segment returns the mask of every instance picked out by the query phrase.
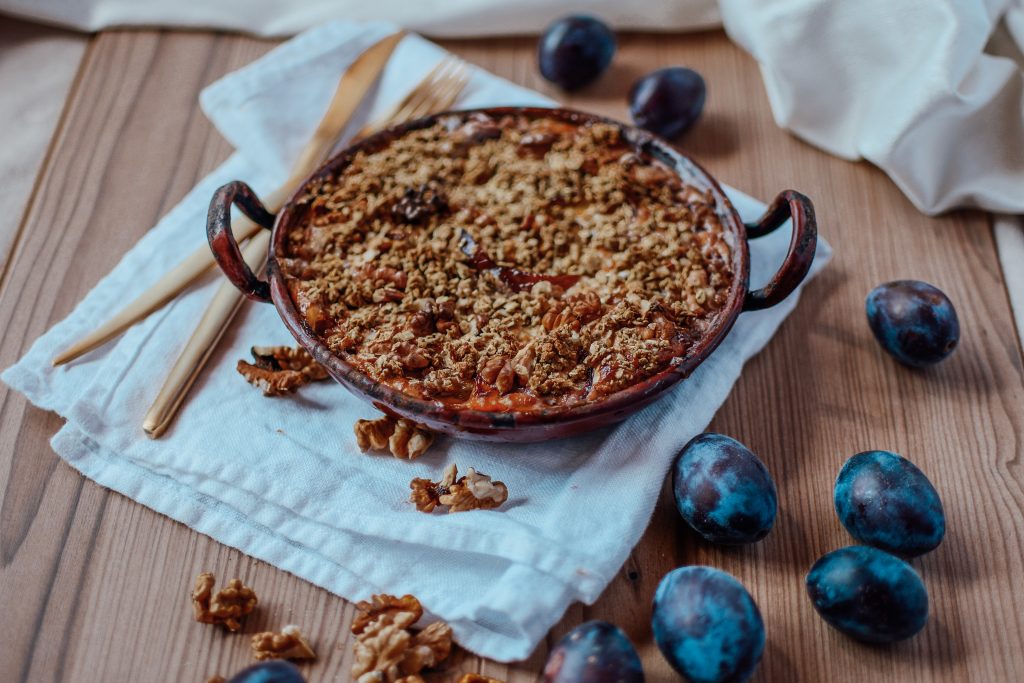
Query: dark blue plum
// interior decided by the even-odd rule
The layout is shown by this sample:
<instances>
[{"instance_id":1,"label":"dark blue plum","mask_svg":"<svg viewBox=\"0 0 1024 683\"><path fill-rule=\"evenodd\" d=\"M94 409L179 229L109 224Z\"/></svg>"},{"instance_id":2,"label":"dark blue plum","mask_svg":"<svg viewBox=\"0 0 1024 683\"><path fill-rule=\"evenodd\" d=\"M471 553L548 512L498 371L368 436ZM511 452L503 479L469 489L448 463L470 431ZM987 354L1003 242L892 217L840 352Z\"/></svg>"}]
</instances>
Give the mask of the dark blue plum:
<instances>
[{"instance_id":1,"label":"dark blue plum","mask_svg":"<svg viewBox=\"0 0 1024 683\"><path fill-rule=\"evenodd\" d=\"M588 16L577 15L563 18L552 24L541 37L538 50L539 67L543 77L566 90L576 90L596 80L608 68L616 49L615 35L609 27L598 19Z\"/></svg>"},{"instance_id":2,"label":"dark blue plum","mask_svg":"<svg viewBox=\"0 0 1024 683\"><path fill-rule=\"evenodd\" d=\"M706 97L706 87L703 78L694 70L681 67L671 67L655 71L637 81L632 88L629 96L631 117L636 125L668 139L676 138L690 128L701 115Z\"/></svg>"},{"instance_id":3,"label":"dark blue plum","mask_svg":"<svg viewBox=\"0 0 1024 683\"><path fill-rule=\"evenodd\" d=\"M681 451L673 466L673 488L677 509L686 522L708 541L725 544L740 544L756 542L766 536L774 524L777 512L777 494L775 485L767 469L760 459L740 442L722 434L706 433L693 438Z\"/></svg>"},{"instance_id":4,"label":"dark blue plum","mask_svg":"<svg viewBox=\"0 0 1024 683\"><path fill-rule=\"evenodd\" d=\"M915 556L931 551L939 545L945 533L945 520L942 503L937 492L923 472L907 459L887 451L870 451L854 455L843 466L837 478L834 491L834 504L840 520L851 535L860 542L904 556Z\"/></svg>"},{"instance_id":5,"label":"dark blue plum","mask_svg":"<svg viewBox=\"0 0 1024 683\"><path fill-rule=\"evenodd\" d=\"M938 288L920 281L904 280L891 282L880 285L870 292L866 301L866 312L870 328L880 345L899 362L912 367L925 367L939 362L951 354L958 344L960 335L959 323L955 308L947 296Z\"/></svg>"},{"instance_id":6,"label":"dark blue plum","mask_svg":"<svg viewBox=\"0 0 1024 683\"><path fill-rule=\"evenodd\" d=\"M543 672L543 680L549 683L644 683L644 677L641 662L632 643L623 631L610 623L602 621L590 621L577 627L564 636L551 651Z\"/></svg>"},{"instance_id":7,"label":"dark blue plum","mask_svg":"<svg viewBox=\"0 0 1024 683\"><path fill-rule=\"evenodd\" d=\"M924 627L928 616L928 598L926 589L920 577L907 562L891 554L868 546L850 546L826 554L813 565L806 579L807 591L816 610L831 626L856 639L874 643L890 643L911 637Z\"/></svg>"},{"instance_id":8,"label":"dark blue plum","mask_svg":"<svg viewBox=\"0 0 1024 683\"><path fill-rule=\"evenodd\" d=\"M227 683L306 683L306 679L302 675L298 668L292 663L282 660L272 660L252 665L240 671L227 681Z\"/></svg>"},{"instance_id":9,"label":"dark blue plum","mask_svg":"<svg viewBox=\"0 0 1024 683\"><path fill-rule=\"evenodd\" d=\"M762 617L754 601L742 584L729 574L711 567L691 566L673 570L662 579L654 599L652 624L655 641L666 659L682 677L691 683L741 683L749 678L761 659L765 643L765 632Z\"/></svg>"}]
</instances>

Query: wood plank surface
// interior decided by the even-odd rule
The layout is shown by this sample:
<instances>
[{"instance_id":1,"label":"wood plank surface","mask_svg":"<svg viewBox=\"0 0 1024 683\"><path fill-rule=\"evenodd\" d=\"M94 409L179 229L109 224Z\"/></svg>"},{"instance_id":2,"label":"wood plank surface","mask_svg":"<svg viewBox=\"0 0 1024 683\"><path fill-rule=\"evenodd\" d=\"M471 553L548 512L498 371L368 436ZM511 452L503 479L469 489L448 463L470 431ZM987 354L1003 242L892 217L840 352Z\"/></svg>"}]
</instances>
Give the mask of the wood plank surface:
<instances>
[{"instance_id":1,"label":"wood plank surface","mask_svg":"<svg viewBox=\"0 0 1024 683\"><path fill-rule=\"evenodd\" d=\"M551 643L578 622L599 617L622 625L640 649L649 682L678 680L650 640L650 600L661 576L678 565L706 562L732 572L750 588L766 620L769 646L754 681L1012 681L1024 679L1024 600L1017 586L1024 575L1022 442L1024 438L1024 370L987 215L965 212L934 220L919 215L879 170L834 159L786 135L774 125L755 63L718 32L683 36L624 36L613 70L596 87L565 100L569 105L626 118L625 95L634 78L655 67L684 63L704 73L710 87L705 117L680 143L720 179L766 200L785 187L800 189L815 200L822 232L836 248L835 262L816 280L766 351L751 361L711 428L739 438L761 455L779 484L780 518L769 538L751 548L720 549L699 541L682 526L665 490L648 531L613 583L595 606L574 605L530 660L508 667L459 652L433 680L453 680L467 670L514 682L535 681ZM193 623L187 597L192 579L201 569L243 578L260 595L261 607L245 625L245 634L293 621L309 632L321 659L303 668L311 681L347 681L352 654L347 635L353 609L341 599L86 481L52 453L47 442L61 422L0 385L0 640L0 681L203 681L212 674L229 674L250 662L247 639ZM270 42L198 33L111 32L94 37L0 289L0 368L13 363L37 336L65 315L156 219L230 151L195 106L200 87L268 50ZM869 647L844 638L816 617L804 592L803 575L818 555L850 543L831 508L831 483L846 457L874 447L895 450L918 462L944 496L949 532L940 549L915 562L929 588L933 615L921 635L893 647ZM900 277L922 278L942 287L960 307L963 345L947 363L926 372L897 367L873 342L863 316L863 297L877 282ZM445 43L461 56L516 82L548 91L535 72L533 40L513 39Z\"/></svg>"},{"instance_id":2,"label":"wood plank surface","mask_svg":"<svg viewBox=\"0 0 1024 683\"><path fill-rule=\"evenodd\" d=\"M0 148L0 274L4 271L8 257L32 193L34 181L41 167L88 41L87 36L53 28L45 27L8 17L0 16L0 121L4 122L5 131Z\"/></svg>"}]
</instances>

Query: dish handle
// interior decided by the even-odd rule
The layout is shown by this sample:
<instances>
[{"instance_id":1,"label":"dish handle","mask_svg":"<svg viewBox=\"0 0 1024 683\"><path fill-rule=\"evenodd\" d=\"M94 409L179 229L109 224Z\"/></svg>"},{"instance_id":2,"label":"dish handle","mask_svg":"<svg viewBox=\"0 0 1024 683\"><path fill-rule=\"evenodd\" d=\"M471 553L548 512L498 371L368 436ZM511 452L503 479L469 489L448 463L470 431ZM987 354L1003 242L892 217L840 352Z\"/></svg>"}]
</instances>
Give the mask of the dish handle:
<instances>
[{"instance_id":1,"label":"dish handle","mask_svg":"<svg viewBox=\"0 0 1024 683\"><path fill-rule=\"evenodd\" d=\"M771 233L792 217L792 236L787 255L781 267L763 288L746 292L742 311L755 311L771 307L781 302L792 293L807 275L815 255L817 240L817 229L814 208L808 197L793 190L785 190L778 195L757 222L745 225L748 239L754 239Z\"/></svg>"},{"instance_id":2,"label":"dish handle","mask_svg":"<svg viewBox=\"0 0 1024 683\"><path fill-rule=\"evenodd\" d=\"M251 187L241 181L232 181L217 189L211 201L207 219L207 237L212 252L217 263L227 278L249 299L265 303L271 303L269 284L256 276L243 257L231 228L231 206L236 205L249 218L267 231L272 228L275 218L258 199Z\"/></svg>"}]
</instances>

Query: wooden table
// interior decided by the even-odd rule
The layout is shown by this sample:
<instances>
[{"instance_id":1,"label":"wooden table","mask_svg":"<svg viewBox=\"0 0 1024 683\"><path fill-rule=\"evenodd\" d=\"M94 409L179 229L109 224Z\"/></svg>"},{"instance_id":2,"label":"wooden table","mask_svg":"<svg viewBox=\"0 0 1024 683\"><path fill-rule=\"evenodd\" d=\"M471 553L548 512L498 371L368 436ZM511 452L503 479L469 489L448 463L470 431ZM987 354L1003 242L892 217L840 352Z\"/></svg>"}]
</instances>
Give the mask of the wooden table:
<instances>
[{"instance_id":1,"label":"wooden table","mask_svg":"<svg viewBox=\"0 0 1024 683\"><path fill-rule=\"evenodd\" d=\"M635 77L659 65L688 64L706 75L710 94L703 121L680 143L720 178L762 199L791 186L814 198L823 234L837 249L834 263L808 287L799 306L767 349L751 362L711 427L745 442L765 459L779 486L781 517L768 539L749 548L717 548L694 540L663 494L647 534L596 606L573 606L530 660L510 667L458 653L437 680L452 680L461 671L478 671L513 682L535 680L551 643L580 621L605 618L625 628L641 652L649 682L677 680L651 641L650 600L661 576L679 564L706 563L732 572L750 588L766 620L769 642L755 681L1012 681L1024 679L1024 549L1021 526L1024 503L1024 370L987 215L959 212L937 220L921 216L878 169L835 159L791 137L774 125L755 63L717 31L685 36L624 36L612 71L593 89L565 99L568 105L626 118L625 94ZM244 626L249 633L293 620L310 633L321 660L304 668L311 681L347 681L352 655L347 633L354 609L336 596L205 537L84 479L55 456L46 442L62 421L41 411L0 385L0 681L201 681L216 673L228 675L251 661L246 639L193 623L187 598L192 579L201 569L242 578L257 589L262 607ZM22 171L8 174L23 186L2 218L15 246L0 283L0 367L13 363L36 337L65 315L134 242L230 151L195 105L201 87L266 52L273 43L242 36L116 30L85 39L39 29L37 38L53 44L20 72L22 79L53 81L44 111L63 112L51 137L26 143L37 148ZM851 542L831 509L832 482L843 460L873 447L906 454L924 469L943 495L950 529L940 549L915 562L930 590L932 617L922 634L894 647L869 647L844 638L816 616L803 590L803 575L818 555ZM864 320L863 299L872 285L893 278L920 278L940 285L959 306L963 344L949 362L919 373L898 366L875 345ZM532 39L445 42L454 52L515 82L551 92L537 75ZM19 35L26 25L4 19L3 31ZM19 130L6 130L4 141L19 139Z\"/></svg>"}]
</instances>

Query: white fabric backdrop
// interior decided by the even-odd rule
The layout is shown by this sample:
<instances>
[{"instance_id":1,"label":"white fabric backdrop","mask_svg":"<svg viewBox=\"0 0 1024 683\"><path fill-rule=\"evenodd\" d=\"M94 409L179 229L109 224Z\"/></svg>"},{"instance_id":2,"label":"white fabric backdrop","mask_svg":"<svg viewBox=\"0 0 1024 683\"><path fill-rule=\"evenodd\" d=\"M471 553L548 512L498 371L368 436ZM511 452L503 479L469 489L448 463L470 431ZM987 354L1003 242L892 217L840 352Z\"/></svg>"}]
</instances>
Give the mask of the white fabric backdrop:
<instances>
[{"instance_id":1,"label":"white fabric backdrop","mask_svg":"<svg viewBox=\"0 0 1024 683\"><path fill-rule=\"evenodd\" d=\"M371 2L359 0L135 0L0 0L0 10L89 32L112 26L133 25L222 28L268 36L287 36L331 20L387 20L431 36L465 36L531 34L540 31L550 22L568 14L584 12L596 15L618 28L668 31L714 27L721 24L716 0L375 0Z\"/></svg>"},{"instance_id":2,"label":"white fabric backdrop","mask_svg":"<svg viewBox=\"0 0 1024 683\"><path fill-rule=\"evenodd\" d=\"M846 159L867 159L882 168L921 211L932 214L963 205L1016 214L1024 212L1024 72L1010 55L1024 45L1024 0L772 0L721 0L721 18L729 35L759 60L776 122L812 144ZM149 25L222 28L275 36L288 35L332 19L392 21L433 36L473 36L538 32L555 18L574 12L593 13L619 28L657 30L699 29L718 25L720 18L716 0L515 0L377 0L371 3L353 0L220 0L0 0L0 10L85 30L121 25ZM1005 17L1001 55L985 50L994 31Z\"/></svg>"}]
</instances>

